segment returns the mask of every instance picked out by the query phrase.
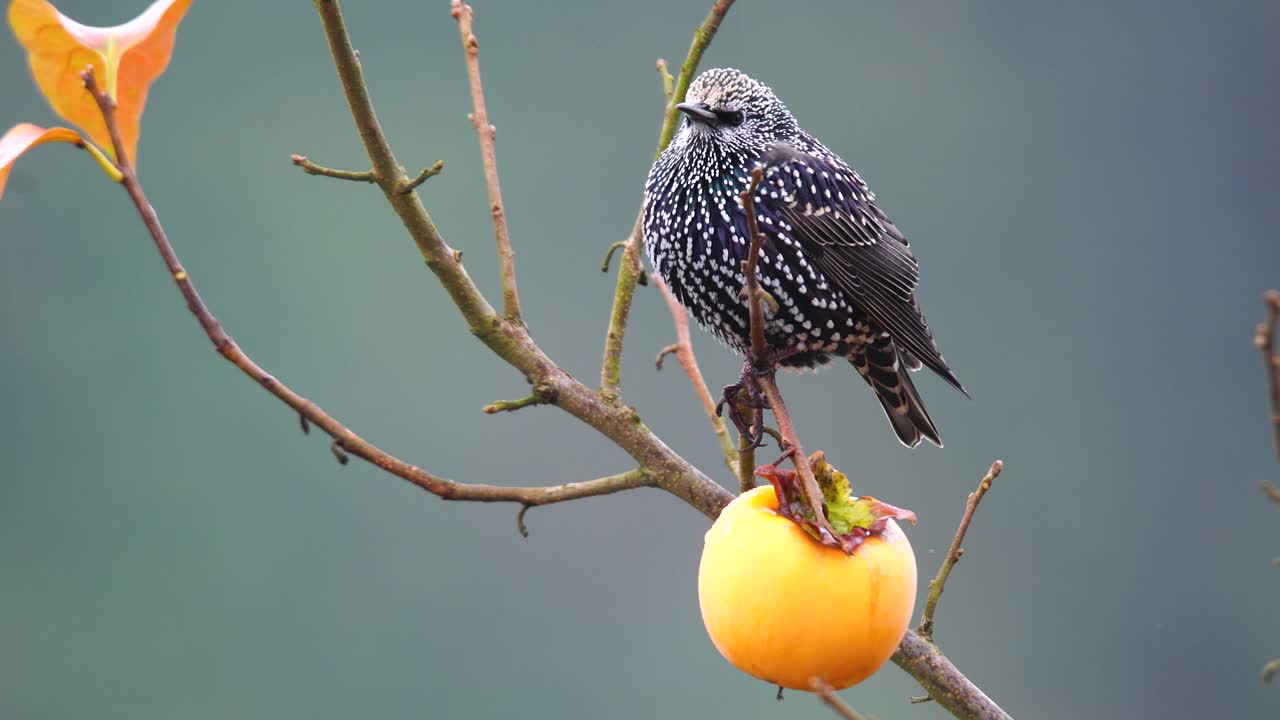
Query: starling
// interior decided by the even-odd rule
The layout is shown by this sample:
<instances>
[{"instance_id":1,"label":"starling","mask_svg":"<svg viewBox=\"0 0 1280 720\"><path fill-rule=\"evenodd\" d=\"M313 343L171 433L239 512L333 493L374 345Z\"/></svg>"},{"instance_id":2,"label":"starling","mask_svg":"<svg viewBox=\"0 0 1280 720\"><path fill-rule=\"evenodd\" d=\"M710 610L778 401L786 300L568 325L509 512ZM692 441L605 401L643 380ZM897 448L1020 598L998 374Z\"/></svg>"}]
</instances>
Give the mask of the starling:
<instances>
[{"instance_id":1,"label":"starling","mask_svg":"<svg viewBox=\"0 0 1280 720\"><path fill-rule=\"evenodd\" d=\"M749 184L752 171L760 167L764 175L753 200L759 228L764 237L756 271L761 288L773 298L776 309L766 317L765 334L771 363L787 368L817 368L838 357L848 360L873 389L901 443L913 448L924 438L941 447L941 439L908 373L926 365L963 393L962 386L941 355L913 294L920 274L907 240L877 205L866 183L849 165L804 130L770 88L734 69L711 69L698 76L677 108L685 115L677 135L653 165L646 182L643 239L652 266L698 323L745 357L750 357L748 308L742 294L745 281L743 266L749 251L747 223L740 196Z\"/></svg>"}]
</instances>

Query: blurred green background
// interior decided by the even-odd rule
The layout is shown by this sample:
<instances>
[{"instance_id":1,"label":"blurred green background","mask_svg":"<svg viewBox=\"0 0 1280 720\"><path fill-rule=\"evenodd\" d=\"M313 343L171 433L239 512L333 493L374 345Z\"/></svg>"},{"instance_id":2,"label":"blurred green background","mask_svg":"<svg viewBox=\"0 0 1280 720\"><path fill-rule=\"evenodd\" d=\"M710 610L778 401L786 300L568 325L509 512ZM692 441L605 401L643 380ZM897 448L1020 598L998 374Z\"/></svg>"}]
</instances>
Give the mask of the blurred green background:
<instances>
[{"instance_id":1,"label":"blurred green background","mask_svg":"<svg viewBox=\"0 0 1280 720\"><path fill-rule=\"evenodd\" d=\"M740 2L703 63L736 66L772 85L805 126L860 169L922 260L921 302L971 402L930 376L919 382L948 447L908 451L898 446L865 385L846 369L782 379L807 447L824 449L866 492L916 510L922 522L909 532L925 579L937 569L969 491L994 457L1008 469L982 508L940 611L938 641L966 673L1017 717L1276 717L1280 690L1261 685L1260 664L1280 653L1279 513L1254 485L1278 474L1253 331L1263 289L1280 284L1277 2ZM0 208L0 710L3 718L477 718L832 717L799 692L776 704L772 688L738 673L717 655L702 631L693 582L706 518L655 490L532 510L527 541L516 535L513 506L447 505L361 462L338 467L320 436L302 436L294 416L214 354L173 289L128 202L80 152L48 145L19 160ZM214 311L257 360L365 436L411 461L458 480L532 485L586 479L631 467L617 448L552 408L485 417L482 404L526 394L526 383L472 338L375 188L303 176L286 159L295 151L334 167L367 168L310 3L196 3L180 30L173 64L151 93L140 150L141 176L176 246ZM477 30L527 317L542 347L580 379L596 378L613 278L598 271L604 249L630 229L658 130L661 100L654 58L681 59L709 1L634 3L477 2ZM456 27L440 1L350 3L346 13L384 126L407 165L448 164L424 189L426 204L481 286L496 298L496 263ZM627 340L624 395L670 445L728 485L704 417L679 370L653 371L652 357L673 335L659 294L641 289ZM22 121L55 124L11 35L0 40L0 129ZM892 666L843 696L881 718L941 718L938 706L906 704L914 681ZM116 24L144 9L143 1L61 0L60 8L85 24ZM734 378L739 362L702 332L694 338L713 386Z\"/></svg>"}]
</instances>

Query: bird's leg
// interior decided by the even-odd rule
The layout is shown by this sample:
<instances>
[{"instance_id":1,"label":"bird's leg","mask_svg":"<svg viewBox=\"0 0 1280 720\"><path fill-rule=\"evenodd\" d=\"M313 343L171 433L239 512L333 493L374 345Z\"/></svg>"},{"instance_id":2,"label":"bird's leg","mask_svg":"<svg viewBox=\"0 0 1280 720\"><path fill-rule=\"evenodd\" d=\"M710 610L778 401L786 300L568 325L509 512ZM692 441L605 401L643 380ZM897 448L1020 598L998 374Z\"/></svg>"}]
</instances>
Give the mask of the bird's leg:
<instances>
[{"instance_id":1,"label":"bird's leg","mask_svg":"<svg viewBox=\"0 0 1280 720\"><path fill-rule=\"evenodd\" d=\"M727 405L729 417L740 435L748 441L748 449L754 449L762 446L765 438L763 413L754 413L753 422L748 422L745 416L748 409L763 409L769 407L757 382L758 378L773 371L774 367L763 368L757 367L748 359L744 363L738 382L725 386L722 390L722 397L716 407L716 414L720 416Z\"/></svg>"}]
</instances>

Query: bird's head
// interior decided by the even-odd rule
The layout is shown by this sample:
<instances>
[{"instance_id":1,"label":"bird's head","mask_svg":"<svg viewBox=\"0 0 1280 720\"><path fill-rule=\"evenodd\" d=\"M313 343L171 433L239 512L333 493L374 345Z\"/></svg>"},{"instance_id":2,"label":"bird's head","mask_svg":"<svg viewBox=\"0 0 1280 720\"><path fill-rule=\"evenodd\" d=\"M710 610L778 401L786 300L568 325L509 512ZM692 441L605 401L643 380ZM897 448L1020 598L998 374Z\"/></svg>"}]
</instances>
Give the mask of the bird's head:
<instances>
[{"instance_id":1,"label":"bird's head","mask_svg":"<svg viewBox=\"0 0 1280 720\"><path fill-rule=\"evenodd\" d=\"M718 68L705 71L690 85L684 101L675 106L686 116L680 132L683 140L690 142L710 142L739 149L760 149L771 144L793 139L799 130L794 117L769 87L735 69Z\"/></svg>"}]
</instances>

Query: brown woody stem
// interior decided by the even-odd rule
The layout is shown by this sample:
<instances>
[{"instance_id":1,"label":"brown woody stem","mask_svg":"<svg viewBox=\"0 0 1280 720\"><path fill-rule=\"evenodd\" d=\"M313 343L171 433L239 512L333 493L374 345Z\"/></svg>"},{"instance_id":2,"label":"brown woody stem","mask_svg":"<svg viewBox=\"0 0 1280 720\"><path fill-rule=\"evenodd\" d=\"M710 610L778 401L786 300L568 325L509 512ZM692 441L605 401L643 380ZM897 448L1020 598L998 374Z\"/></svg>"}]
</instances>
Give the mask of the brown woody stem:
<instances>
[{"instance_id":1,"label":"brown woody stem","mask_svg":"<svg viewBox=\"0 0 1280 720\"><path fill-rule=\"evenodd\" d=\"M1003 467L1002 460L996 460L982 479L976 490L968 495L964 512L947 554L935 578L929 582L928 594L919 629L920 634L931 641L934 627L934 617L937 606L951 571L963 554L963 542L969 526L978 506L996 478L1001 474Z\"/></svg>"},{"instance_id":2,"label":"brown woody stem","mask_svg":"<svg viewBox=\"0 0 1280 720\"><path fill-rule=\"evenodd\" d=\"M511 245L496 163L495 140L496 130L489 122L480 75L478 42L473 30L473 12L471 7L460 0L453 0L451 4L451 15L457 20L465 57L473 108L470 116L479 140L487 189L501 269L505 319L516 324L522 322L521 311L517 290L513 251Z\"/></svg>"},{"instance_id":3,"label":"brown woody stem","mask_svg":"<svg viewBox=\"0 0 1280 720\"><path fill-rule=\"evenodd\" d=\"M838 715L845 720L866 720L863 716L842 700L831 685L821 678L814 678L810 684L811 688L821 701L834 711Z\"/></svg>"},{"instance_id":4,"label":"brown woody stem","mask_svg":"<svg viewBox=\"0 0 1280 720\"><path fill-rule=\"evenodd\" d=\"M347 171L330 168L313 163L305 156L295 154L290 156L291 162L308 174L336 179L361 182L376 183L378 179L376 174L372 171Z\"/></svg>"}]
</instances>

